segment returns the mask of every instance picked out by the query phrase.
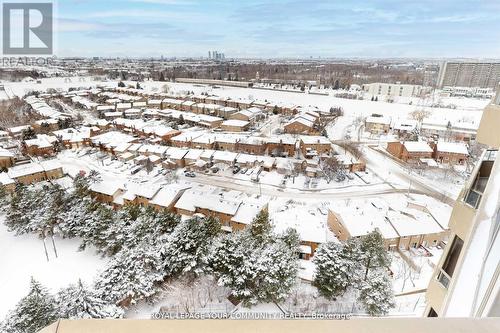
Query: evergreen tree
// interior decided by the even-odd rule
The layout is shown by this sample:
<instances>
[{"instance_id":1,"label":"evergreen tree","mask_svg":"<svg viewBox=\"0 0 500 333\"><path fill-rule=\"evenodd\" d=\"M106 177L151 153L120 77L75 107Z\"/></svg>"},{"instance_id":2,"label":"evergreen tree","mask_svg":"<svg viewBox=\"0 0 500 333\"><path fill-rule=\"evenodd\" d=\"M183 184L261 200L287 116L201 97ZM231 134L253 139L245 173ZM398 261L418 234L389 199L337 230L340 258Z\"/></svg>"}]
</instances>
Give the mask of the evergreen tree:
<instances>
[{"instance_id":1,"label":"evergreen tree","mask_svg":"<svg viewBox=\"0 0 500 333\"><path fill-rule=\"evenodd\" d=\"M179 117L178 124L180 125L184 125L185 123L185 121L183 116L182 113Z\"/></svg>"},{"instance_id":2,"label":"evergreen tree","mask_svg":"<svg viewBox=\"0 0 500 333\"><path fill-rule=\"evenodd\" d=\"M269 221L269 216L268 212L265 208L264 210L260 211L258 215L255 217L250 226L250 233L253 238L260 242L265 242L269 238L272 228L272 227Z\"/></svg>"},{"instance_id":3,"label":"evergreen tree","mask_svg":"<svg viewBox=\"0 0 500 333\"><path fill-rule=\"evenodd\" d=\"M288 231L280 237L270 234L266 231L259 233L252 232L251 227L242 232L226 235L216 244L211 261L211 266L219 284L230 288L233 296L248 305L252 305L262 302L280 301L287 297L295 283L297 271L298 238L296 232ZM266 220L264 215L256 218L257 225ZM262 230L267 228L257 228ZM266 237L262 237L265 233Z\"/></svg>"},{"instance_id":4,"label":"evergreen tree","mask_svg":"<svg viewBox=\"0 0 500 333\"><path fill-rule=\"evenodd\" d=\"M372 316L376 316L387 315L390 309L394 307L394 296L391 282L384 268L380 268L370 272L368 279L362 281L359 287L360 292L359 294L358 301L363 304L368 314Z\"/></svg>"},{"instance_id":5,"label":"evergreen tree","mask_svg":"<svg viewBox=\"0 0 500 333\"><path fill-rule=\"evenodd\" d=\"M161 252L164 264L167 277L173 277L186 274L194 278L207 271L211 248L214 239L220 231L220 223L216 220L212 218L193 218L180 222L174 230L168 237L166 242L162 248Z\"/></svg>"},{"instance_id":6,"label":"evergreen tree","mask_svg":"<svg viewBox=\"0 0 500 333\"><path fill-rule=\"evenodd\" d=\"M87 227L86 223L93 217L92 207L94 203L90 197L80 197L75 188L75 191L68 200L68 206L70 208L60 212L59 218L60 220L56 227L58 232L64 237L69 237L70 238L84 236L85 228Z\"/></svg>"},{"instance_id":7,"label":"evergreen tree","mask_svg":"<svg viewBox=\"0 0 500 333\"><path fill-rule=\"evenodd\" d=\"M316 266L316 271L313 284L317 287L321 295L329 299L333 299L345 293L348 287L352 286L352 282L350 274L352 268L356 263L343 255L343 245L333 242L329 242L321 245L317 250L313 260Z\"/></svg>"},{"instance_id":8,"label":"evergreen tree","mask_svg":"<svg viewBox=\"0 0 500 333\"><path fill-rule=\"evenodd\" d=\"M153 245L158 244L158 241L164 236L171 233L180 221L180 216L173 214L166 210L158 212L151 207L141 208L139 214L134 222L124 231L126 239L126 244L128 248L134 247L143 242L146 242Z\"/></svg>"},{"instance_id":9,"label":"evergreen tree","mask_svg":"<svg viewBox=\"0 0 500 333\"><path fill-rule=\"evenodd\" d=\"M256 304L260 302L279 302L284 300L290 293L296 282L298 267L296 249L290 248L287 244L282 241L276 241L265 247L257 261L257 279L255 283L256 298L246 300L247 304Z\"/></svg>"},{"instance_id":10,"label":"evergreen tree","mask_svg":"<svg viewBox=\"0 0 500 333\"><path fill-rule=\"evenodd\" d=\"M95 294L91 291L79 280L77 284L68 287L60 291L57 296L57 304L60 318L78 319L103 318L121 318L123 315L123 310L115 305L107 303L94 295Z\"/></svg>"},{"instance_id":11,"label":"evergreen tree","mask_svg":"<svg viewBox=\"0 0 500 333\"><path fill-rule=\"evenodd\" d=\"M105 269L96 280L95 289L98 297L107 302L117 303L132 304L141 299L151 299L157 292L157 284L163 280L163 265L160 259L158 248L150 248L149 244L143 244L131 249L124 249L115 255Z\"/></svg>"},{"instance_id":12,"label":"evergreen tree","mask_svg":"<svg viewBox=\"0 0 500 333\"><path fill-rule=\"evenodd\" d=\"M29 215L32 210L31 202L33 197L31 192L25 185L21 183L17 183L7 211L5 223L9 230L17 233L15 234L22 234L30 231L28 227L30 221L30 217Z\"/></svg>"},{"instance_id":13,"label":"evergreen tree","mask_svg":"<svg viewBox=\"0 0 500 333\"><path fill-rule=\"evenodd\" d=\"M3 208L10 204L9 200L9 195L6 190L4 186L2 185L0 185L0 208L5 209Z\"/></svg>"},{"instance_id":14,"label":"evergreen tree","mask_svg":"<svg viewBox=\"0 0 500 333\"><path fill-rule=\"evenodd\" d=\"M364 267L364 273L363 280L367 280L369 273L371 269L388 267L390 264L390 259L384 246L384 241L382 235L376 230L362 237L359 245L359 249L361 253L360 260Z\"/></svg>"},{"instance_id":15,"label":"evergreen tree","mask_svg":"<svg viewBox=\"0 0 500 333\"><path fill-rule=\"evenodd\" d=\"M86 220L81 227L80 232L80 236L82 239L82 243L80 246L81 250L85 249L87 245L93 245L100 249L104 248L108 245L107 232L108 228L110 228L115 221L113 212L110 208L98 203L93 203L91 208L86 216Z\"/></svg>"},{"instance_id":16,"label":"evergreen tree","mask_svg":"<svg viewBox=\"0 0 500 333\"><path fill-rule=\"evenodd\" d=\"M297 255L298 255L300 243L300 237L296 229L290 228L289 228L281 235L281 238L286 245L293 251L297 253Z\"/></svg>"},{"instance_id":17,"label":"evergreen tree","mask_svg":"<svg viewBox=\"0 0 500 333\"><path fill-rule=\"evenodd\" d=\"M41 284L32 278L30 284L30 290L27 296L23 297L19 302L14 310L8 314L8 316L1 328L1 331L7 333L33 333L47 326L56 320L57 320L57 311L55 307L55 300Z\"/></svg>"}]
</instances>

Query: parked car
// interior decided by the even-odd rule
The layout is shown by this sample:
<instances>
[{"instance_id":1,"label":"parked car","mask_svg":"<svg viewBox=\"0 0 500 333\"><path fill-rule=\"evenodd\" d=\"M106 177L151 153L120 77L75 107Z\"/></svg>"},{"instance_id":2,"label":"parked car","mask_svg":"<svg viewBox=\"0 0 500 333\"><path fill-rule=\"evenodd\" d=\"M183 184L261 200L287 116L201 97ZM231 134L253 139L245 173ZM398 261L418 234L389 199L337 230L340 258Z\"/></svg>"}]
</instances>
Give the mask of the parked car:
<instances>
[{"instance_id":1,"label":"parked car","mask_svg":"<svg viewBox=\"0 0 500 333\"><path fill-rule=\"evenodd\" d=\"M242 168L240 168L236 166L235 168L234 166L232 173L235 174L239 173L241 169Z\"/></svg>"},{"instance_id":2,"label":"parked car","mask_svg":"<svg viewBox=\"0 0 500 333\"><path fill-rule=\"evenodd\" d=\"M196 177L195 173L191 171L189 171L185 173L185 176L188 177L192 178Z\"/></svg>"},{"instance_id":3,"label":"parked car","mask_svg":"<svg viewBox=\"0 0 500 333\"><path fill-rule=\"evenodd\" d=\"M143 166L138 166L134 167L131 171L132 176L133 175L137 173L141 170L142 170Z\"/></svg>"},{"instance_id":4,"label":"parked car","mask_svg":"<svg viewBox=\"0 0 500 333\"><path fill-rule=\"evenodd\" d=\"M216 173L221 169L218 167L212 167L211 169L212 173Z\"/></svg>"}]
</instances>

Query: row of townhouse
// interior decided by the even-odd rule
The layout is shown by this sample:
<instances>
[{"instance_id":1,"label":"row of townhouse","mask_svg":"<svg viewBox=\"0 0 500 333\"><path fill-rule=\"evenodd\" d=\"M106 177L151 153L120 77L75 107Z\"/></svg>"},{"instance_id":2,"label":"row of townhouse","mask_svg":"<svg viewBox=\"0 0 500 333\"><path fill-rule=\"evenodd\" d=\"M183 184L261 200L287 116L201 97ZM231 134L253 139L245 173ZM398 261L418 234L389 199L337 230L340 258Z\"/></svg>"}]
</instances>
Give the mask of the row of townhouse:
<instances>
[{"instance_id":1,"label":"row of townhouse","mask_svg":"<svg viewBox=\"0 0 500 333\"><path fill-rule=\"evenodd\" d=\"M409 119L401 120L393 120L391 117L383 116L379 114L374 114L364 119L365 131L375 135L387 134L392 133L396 135L401 139L407 139L419 129L419 135L437 140L470 142L475 140L479 123L474 123L441 120L443 121L424 120L420 126L416 120Z\"/></svg>"},{"instance_id":2,"label":"row of townhouse","mask_svg":"<svg viewBox=\"0 0 500 333\"><path fill-rule=\"evenodd\" d=\"M115 156L119 159L125 161L131 161L139 165L146 165L150 163L157 165L161 164L164 169L173 169L186 167L197 170L202 170L215 164L220 163L230 166L238 166L248 168L256 167L265 171L277 170L280 174L288 174L313 169L317 171L310 175L315 176L318 169L319 159L304 159L277 157L239 152L234 152L240 140L237 135L222 135L214 137L207 135L201 136L194 148L185 146L168 146L156 144L150 140L149 143L141 143L139 139L129 134L117 131L109 131L92 138L92 145ZM351 172L350 167L354 165L352 161L345 166ZM255 138L242 138L248 141ZM316 142L309 144L315 146ZM180 135L186 136L187 132ZM292 142L295 146L296 139Z\"/></svg>"},{"instance_id":3,"label":"row of townhouse","mask_svg":"<svg viewBox=\"0 0 500 333\"><path fill-rule=\"evenodd\" d=\"M264 210L268 210L269 197L256 195L248 195L238 191L225 191L219 188L208 186L194 186L175 184L170 184L161 186L153 185L141 185L133 183L119 183L108 181L92 184L90 194L93 199L117 209L130 204L135 204L145 206L150 206L158 210L166 210L187 217L212 217L218 219L224 232L240 231L250 225L256 216ZM301 242L299 258L309 260L319 245L327 241L328 226L319 219L301 218L290 219L287 214L275 213L270 220L278 233L284 232L288 228L293 228L297 230ZM294 214L303 214L303 210L297 210Z\"/></svg>"},{"instance_id":4,"label":"row of townhouse","mask_svg":"<svg viewBox=\"0 0 500 333\"><path fill-rule=\"evenodd\" d=\"M67 118L71 118L70 114L59 111L54 108L50 106L42 99L35 96L29 96L25 98L25 102L30 105L33 111L45 118L60 119Z\"/></svg>"},{"instance_id":5,"label":"row of townhouse","mask_svg":"<svg viewBox=\"0 0 500 333\"><path fill-rule=\"evenodd\" d=\"M313 165L317 167L317 164L304 160L288 158L277 158L269 156L253 155L242 153L238 153L222 150L171 147L162 145L128 142L111 147L106 150L115 155L119 160L128 161L132 161L136 164L145 164L150 162L154 165L161 164L164 169L174 169L187 167L196 170L202 170L215 164L225 164L229 166L237 166L248 168L258 167L266 171L270 171L274 169L283 174L288 174L295 170L304 170L309 166Z\"/></svg>"},{"instance_id":6,"label":"row of townhouse","mask_svg":"<svg viewBox=\"0 0 500 333\"><path fill-rule=\"evenodd\" d=\"M422 196L405 202L394 201L390 202L376 198L352 201L348 206L338 205L329 209L328 214L328 225L338 239L344 242L350 238L365 235L375 230L379 231L383 238L386 249L391 250L407 250L422 246L426 248L440 246L447 241L449 235L447 218L451 212L451 207Z\"/></svg>"},{"instance_id":7,"label":"row of townhouse","mask_svg":"<svg viewBox=\"0 0 500 333\"><path fill-rule=\"evenodd\" d=\"M92 184L90 188L90 194L93 199L117 209L127 205L133 204L152 207L158 210L167 210L173 213L189 217L198 216L214 217L219 220L223 229L228 232L245 229L262 210L266 209L269 198L261 196L250 196L237 191L223 192L212 188L210 191L203 187L192 188L188 185L175 184L161 185L149 185L130 183L119 183L108 181Z\"/></svg>"},{"instance_id":8,"label":"row of townhouse","mask_svg":"<svg viewBox=\"0 0 500 333\"><path fill-rule=\"evenodd\" d=\"M465 165L469 156L468 147L462 142L447 142L441 141L428 143L421 141L406 141L402 142L399 141L395 142L387 142L387 151L395 157L407 163L418 164L422 163L430 165L435 165L435 162L452 165Z\"/></svg>"},{"instance_id":9,"label":"row of townhouse","mask_svg":"<svg viewBox=\"0 0 500 333\"><path fill-rule=\"evenodd\" d=\"M21 141L21 147L23 154L33 156L51 156L55 154L58 149L67 148L65 149L80 148L91 145L91 138L101 133L101 129L97 127L89 127L84 126L77 128L68 128L60 130L55 130L48 134L37 134L35 138L27 140Z\"/></svg>"},{"instance_id":10,"label":"row of townhouse","mask_svg":"<svg viewBox=\"0 0 500 333\"><path fill-rule=\"evenodd\" d=\"M191 188L183 194L174 206L176 213L185 216L194 216L199 214L216 218L220 221L223 229L228 232L242 230L253 221L256 216L263 210L267 210L269 198L264 196L252 195L247 195L237 191L224 192L217 189L208 190L205 188Z\"/></svg>"},{"instance_id":11,"label":"row of townhouse","mask_svg":"<svg viewBox=\"0 0 500 333\"><path fill-rule=\"evenodd\" d=\"M319 156L331 155L332 149L332 144L326 137L320 136L301 136L297 138L292 136L286 135L271 137L260 137L223 133L186 132L178 136L171 138L170 145L177 147L207 149L224 150L234 152L261 155L267 154L268 155L282 157L294 157L299 150L304 157L308 159Z\"/></svg>"},{"instance_id":12,"label":"row of townhouse","mask_svg":"<svg viewBox=\"0 0 500 333\"><path fill-rule=\"evenodd\" d=\"M8 169L8 171L0 173L0 185L5 187L6 190L10 192L14 190L16 182L18 182L27 185L43 181L51 180L60 178L64 176L62 166L59 162L52 160L45 160L47 161L35 162L14 166Z\"/></svg>"},{"instance_id":13,"label":"row of townhouse","mask_svg":"<svg viewBox=\"0 0 500 333\"><path fill-rule=\"evenodd\" d=\"M162 109L165 108L171 108L198 113L204 113L203 109L209 113L214 110L217 110L217 116L222 116L225 120L231 114L239 111L256 107L264 111L290 115L297 113L298 106L288 103L272 103L267 101L260 101L248 99L235 99L215 96L201 95L183 95L173 96L163 93L150 92L140 89L118 87L113 89L117 95L112 95L112 92L106 92L106 94L118 100L132 102L122 95L126 95L137 98L141 101L146 101L149 107ZM213 105L223 107L214 109ZM230 108L225 110L222 108ZM200 104L197 106L193 105Z\"/></svg>"},{"instance_id":14,"label":"row of townhouse","mask_svg":"<svg viewBox=\"0 0 500 333\"><path fill-rule=\"evenodd\" d=\"M169 142L171 138L181 134L181 131L177 130L165 125L162 121L154 121L156 120L145 121L141 119L129 119L119 118L112 121L112 125L117 129L140 137L157 139L158 142L165 143Z\"/></svg>"},{"instance_id":15,"label":"row of townhouse","mask_svg":"<svg viewBox=\"0 0 500 333\"><path fill-rule=\"evenodd\" d=\"M101 203L107 204L115 209L119 209L125 205L135 204L145 206L150 206L158 210L166 210L173 211L174 205L183 193L190 187L186 185L172 184L162 186L156 185L146 185L129 182L123 183L105 180L101 182L92 184L90 188L90 194L93 199Z\"/></svg>"}]
</instances>

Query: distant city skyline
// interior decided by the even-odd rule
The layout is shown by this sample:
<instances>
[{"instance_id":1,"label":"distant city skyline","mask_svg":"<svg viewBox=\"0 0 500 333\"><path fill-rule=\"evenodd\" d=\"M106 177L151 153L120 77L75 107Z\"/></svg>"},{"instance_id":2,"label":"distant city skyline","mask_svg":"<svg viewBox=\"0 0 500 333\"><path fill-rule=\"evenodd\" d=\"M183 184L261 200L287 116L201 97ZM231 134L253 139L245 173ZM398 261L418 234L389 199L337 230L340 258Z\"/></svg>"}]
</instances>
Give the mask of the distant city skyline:
<instances>
[{"instance_id":1,"label":"distant city skyline","mask_svg":"<svg viewBox=\"0 0 500 333\"><path fill-rule=\"evenodd\" d=\"M56 14L56 56L158 57L207 57L208 50L219 50L229 58L304 58L315 57L330 58L339 57L382 58L499 58L500 52L500 14L500 2L492 0L478 1L427 0L413 1L380 0L356 1L332 1L318 0L313 2L289 0L253 1L240 2L225 0L206 1L194 0L113 0L106 1L88 0L58 0Z\"/></svg>"}]
</instances>

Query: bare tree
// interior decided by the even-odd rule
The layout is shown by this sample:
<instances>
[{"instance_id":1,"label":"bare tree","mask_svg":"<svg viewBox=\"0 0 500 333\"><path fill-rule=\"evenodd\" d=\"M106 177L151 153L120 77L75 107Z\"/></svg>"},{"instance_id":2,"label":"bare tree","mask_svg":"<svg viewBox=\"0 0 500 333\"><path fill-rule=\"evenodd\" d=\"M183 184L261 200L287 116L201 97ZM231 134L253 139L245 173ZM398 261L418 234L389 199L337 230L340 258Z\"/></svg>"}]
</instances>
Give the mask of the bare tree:
<instances>
[{"instance_id":1,"label":"bare tree","mask_svg":"<svg viewBox=\"0 0 500 333\"><path fill-rule=\"evenodd\" d=\"M329 183L334 179L344 172L343 165L339 162L337 158L333 157L329 157L320 162L320 168L327 181L327 183Z\"/></svg>"},{"instance_id":2,"label":"bare tree","mask_svg":"<svg viewBox=\"0 0 500 333\"><path fill-rule=\"evenodd\" d=\"M432 113L432 112L422 109L418 109L420 110L416 110L410 113L410 117L415 120L416 120L421 127L422 124L424 119L429 117Z\"/></svg>"}]
</instances>

